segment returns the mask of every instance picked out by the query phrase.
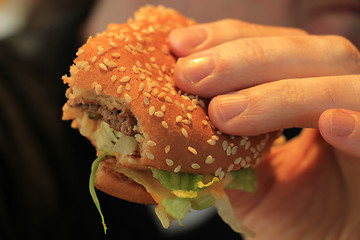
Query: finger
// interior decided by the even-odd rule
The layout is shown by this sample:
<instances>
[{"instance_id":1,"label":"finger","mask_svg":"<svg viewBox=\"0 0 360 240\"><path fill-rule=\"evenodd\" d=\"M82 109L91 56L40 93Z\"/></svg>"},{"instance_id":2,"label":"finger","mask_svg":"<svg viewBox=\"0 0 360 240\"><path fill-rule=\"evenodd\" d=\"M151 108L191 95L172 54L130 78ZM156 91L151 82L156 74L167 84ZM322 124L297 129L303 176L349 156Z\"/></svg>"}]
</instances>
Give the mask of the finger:
<instances>
[{"instance_id":1,"label":"finger","mask_svg":"<svg viewBox=\"0 0 360 240\"><path fill-rule=\"evenodd\" d=\"M319 120L319 128L320 132L325 140L334 147L341 150L346 153L352 156L360 157L360 113L358 112L342 109L331 109L322 113Z\"/></svg>"},{"instance_id":2,"label":"finger","mask_svg":"<svg viewBox=\"0 0 360 240\"><path fill-rule=\"evenodd\" d=\"M306 128L317 128L320 115L327 109L336 108L342 108L351 109L355 111L360 111L360 75L350 75L346 76L283 80L264 84L230 94L220 95L212 99L209 106L209 116L211 121L217 128L226 133L233 135L255 135L282 129L295 127Z\"/></svg>"},{"instance_id":3,"label":"finger","mask_svg":"<svg viewBox=\"0 0 360 240\"><path fill-rule=\"evenodd\" d=\"M172 31L169 37L170 48L175 55L182 57L197 52L201 51L228 41L242 38L272 36L289 35L306 35L305 31L299 29L291 28L278 27L259 25L231 19L227 19L211 23L202 24L186 28L180 28Z\"/></svg>"},{"instance_id":4,"label":"finger","mask_svg":"<svg viewBox=\"0 0 360 240\"><path fill-rule=\"evenodd\" d=\"M360 73L360 54L354 45L344 38L336 36L308 36L304 37L280 37L252 38L242 39L226 43L193 55L179 59L174 72L174 79L177 86L187 92L205 97L211 97L228 92L242 89L268 82L274 81L282 79L340 75Z\"/></svg>"}]
</instances>

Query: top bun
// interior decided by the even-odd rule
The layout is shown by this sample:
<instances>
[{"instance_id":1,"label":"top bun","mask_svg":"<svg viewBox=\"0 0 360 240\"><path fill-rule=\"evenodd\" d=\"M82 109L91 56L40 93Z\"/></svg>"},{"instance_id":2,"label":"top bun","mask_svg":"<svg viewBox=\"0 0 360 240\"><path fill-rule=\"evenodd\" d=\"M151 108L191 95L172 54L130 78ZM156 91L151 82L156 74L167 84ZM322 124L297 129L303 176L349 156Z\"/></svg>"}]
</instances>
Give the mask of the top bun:
<instances>
[{"instance_id":1,"label":"top bun","mask_svg":"<svg viewBox=\"0 0 360 240\"><path fill-rule=\"evenodd\" d=\"M177 60L170 52L168 42L168 34L175 28L193 25L194 21L183 16L174 10L161 7L147 6L136 12L134 19L129 19L127 24L110 24L105 32L90 38L79 50L73 65L70 69L71 76L63 76L63 81L69 85L67 96L70 100L85 104L91 103L104 106L108 109L129 109L137 121L135 137L138 143L139 151L137 157L116 155L120 164L135 168L139 166L152 167L167 171L195 174L209 174L223 178L227 172L254 165L267 153L272 142L277 137L279 133L269 133L252 137L229 136L216 129L211 123L207 115L208 100L182 92L174 86L173 77L173 68ZM70 106L69 102L64 107L64 119L75 119L73 126L80 128L80 132L87 137L96 145L91 133L99 126L99 121L86 118L85 114Z\"/></svg>"}]
</instances>

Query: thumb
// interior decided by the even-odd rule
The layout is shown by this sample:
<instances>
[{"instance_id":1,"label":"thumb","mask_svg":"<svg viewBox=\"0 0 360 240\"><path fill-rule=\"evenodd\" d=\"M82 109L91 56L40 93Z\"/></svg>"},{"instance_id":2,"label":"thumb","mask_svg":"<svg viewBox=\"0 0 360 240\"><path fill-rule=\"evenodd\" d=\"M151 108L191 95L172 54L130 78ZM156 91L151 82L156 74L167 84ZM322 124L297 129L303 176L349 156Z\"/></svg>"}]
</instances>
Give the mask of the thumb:
<instances>
[{"instance_id":1,"label":"thumb","mask_svg":"<svg viewBox=\"0 0 360 240\"><path fill-rule=\"evenodd\" d=\"M358 112L342 109L331 109L322 113L319 119L319 129L321 134L325 140L327 142L334 147L352 156L356 157L360 157L360 113Z\"/></svg>"}]
</instances>

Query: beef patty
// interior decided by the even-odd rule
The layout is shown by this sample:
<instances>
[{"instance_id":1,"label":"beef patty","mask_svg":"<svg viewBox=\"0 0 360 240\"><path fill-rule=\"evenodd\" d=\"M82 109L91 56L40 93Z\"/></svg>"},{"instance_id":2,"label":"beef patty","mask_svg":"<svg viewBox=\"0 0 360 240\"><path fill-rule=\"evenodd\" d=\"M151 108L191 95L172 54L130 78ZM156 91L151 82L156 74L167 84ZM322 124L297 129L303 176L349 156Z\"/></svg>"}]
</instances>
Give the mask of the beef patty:
<instances>
[{"instance_id":1,"label":"beef patty","mask_svg":"<svg viewBox=\"0 0 360 240\"><path fill-rule=\"evenodd\" d=\"M67 101L70 107L79 107L82 111L86 112L90 119L101 119L107 123L110 127L117 131L119 131L126 135L130 136L134 136L137 132L135 127L137 124L137 120L129 109L123 107L119 109L109 109L105 106L95 103L81 103L75 99Z\"/></svg>"}]
</instances>

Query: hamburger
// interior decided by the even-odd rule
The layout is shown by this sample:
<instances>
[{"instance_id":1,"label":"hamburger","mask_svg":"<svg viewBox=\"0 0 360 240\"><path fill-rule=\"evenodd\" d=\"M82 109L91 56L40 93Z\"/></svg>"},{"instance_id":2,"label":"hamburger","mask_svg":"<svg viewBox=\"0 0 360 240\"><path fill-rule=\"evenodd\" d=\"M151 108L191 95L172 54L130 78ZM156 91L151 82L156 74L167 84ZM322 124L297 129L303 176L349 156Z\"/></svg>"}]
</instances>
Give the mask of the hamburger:
<instances>
[{"instance_id":1,"label":"hamburger","mask_svg":"<svg viewBox=\"0 0 360 240\"><path fill-rule=\"evenodd\" d=\"M221 217L237 232L253 235L251 231L237 221L223 188L233 188L248 191L256 191L256 177L253 168L268 152L273 140L280 135L274 132L252 137L226 135L214 127L207 114L208 100L181 91L173 83L173 70L177 58L169 51L168 36L171 30L196 24L194 20L185 17L174 10L163 7L147 6L139 9L125 24L110 24L105 32L92 37L78 50L76 59L70 69L70 75L62 78L68 86L66 93L67 101L63 108L63 120L72 120L71 126L78 129L81 134L90 140L96 149L98 158L93 163L89 186L91 194L103 220L104 230L106 228L94 187L115 197L141 204L157 204L155 211L165 229L175 220L181 221L192 208L199 210L215 205Z\"/></svg>"}]
</instances>

